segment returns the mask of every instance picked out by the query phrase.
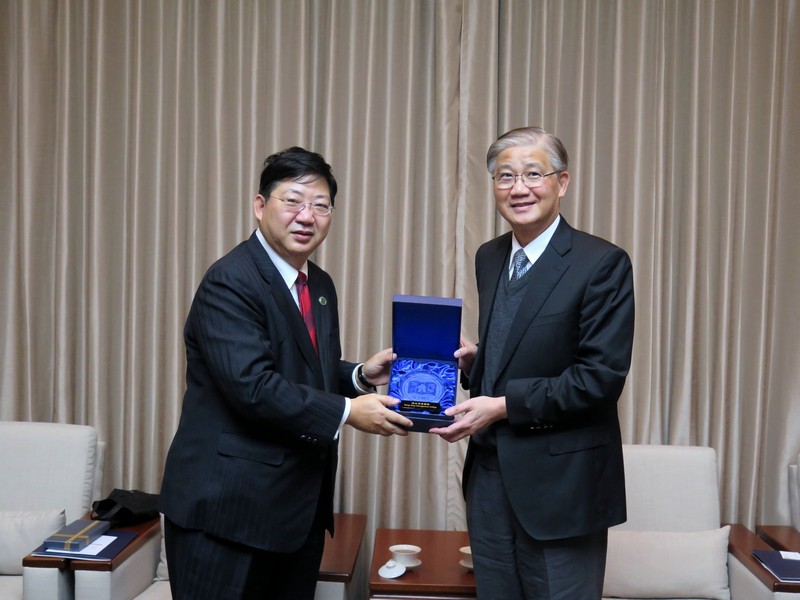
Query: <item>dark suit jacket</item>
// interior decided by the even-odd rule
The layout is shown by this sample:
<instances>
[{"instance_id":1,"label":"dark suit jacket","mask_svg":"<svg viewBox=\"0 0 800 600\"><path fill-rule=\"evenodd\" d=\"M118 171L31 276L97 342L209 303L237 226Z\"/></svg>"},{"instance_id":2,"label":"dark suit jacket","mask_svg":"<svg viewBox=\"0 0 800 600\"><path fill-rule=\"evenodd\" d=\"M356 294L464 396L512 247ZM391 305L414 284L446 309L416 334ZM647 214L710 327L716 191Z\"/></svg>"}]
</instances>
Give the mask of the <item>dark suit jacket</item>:
<instances>
[{"instance_id":1,"label":"dark suit jacket","mask_svg":"<svg viewBox=\"0 0 800 600\"><path fill-rule=\"evenodd\" d=\"M331 277L309 261L309 284L319 348L318 358L292 295L255 234L211 266L199 285L184 330L187 359L186 389L179 426L168 454L161 492L161 509L170 520L183 528L196 529L259 549L282 552L293 552L306 540L320 501L328 528L332 529L332 497L337 458L336 433L344 412L345 396L357 395L350 378L355 365L341 360L337 296Z\"/></svg>"},{"instance_id":2,"label":"dark suit jacket","mask_svg":"<svg viewBox=\"0 0 800 600\"><path fill-rule=\"evenodd\" d=\"M563 218L542 257L531 267L527 289L502 352L500 376L494 385L493 396L506 395L508 419L495 424L498 458L505 487L518 519L532 537L544 540L578 536L612 526L626 520L623 462L617 405L630 366L634 319L634 301L631 263L626 253L611 243L572 228ZM482 245L475 258L479 299L479 336L485 340L498 282L506 276L512 238L510 232ZM480 394L486 349L480 343L468 380L472 397ZM463 480L465 490L475 449L471 440L466 461Z\"/></svg>"}]
</instances>

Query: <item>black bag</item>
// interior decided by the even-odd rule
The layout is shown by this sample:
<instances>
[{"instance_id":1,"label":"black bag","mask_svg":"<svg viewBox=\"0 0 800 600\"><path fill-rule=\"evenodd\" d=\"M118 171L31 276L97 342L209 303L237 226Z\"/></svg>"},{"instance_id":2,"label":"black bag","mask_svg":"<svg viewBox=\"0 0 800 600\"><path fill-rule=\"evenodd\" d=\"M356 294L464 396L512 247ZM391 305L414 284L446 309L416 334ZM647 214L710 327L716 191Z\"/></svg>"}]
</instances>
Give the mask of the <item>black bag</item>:
<instances>
[{"instance_id":1,"label":"black bag","mask_svg":"<svg viewBox=\"0 0 800 600\"><path fill-rule=\"evenodd\" d=\"M98 520L109 521L112 528L129 526L151 520L159 517L159 495L147 493L137 490L128 490L114 489L106 499L93 502L92 506L93 510L92 518Z\"/></svg>"}]
</instances>

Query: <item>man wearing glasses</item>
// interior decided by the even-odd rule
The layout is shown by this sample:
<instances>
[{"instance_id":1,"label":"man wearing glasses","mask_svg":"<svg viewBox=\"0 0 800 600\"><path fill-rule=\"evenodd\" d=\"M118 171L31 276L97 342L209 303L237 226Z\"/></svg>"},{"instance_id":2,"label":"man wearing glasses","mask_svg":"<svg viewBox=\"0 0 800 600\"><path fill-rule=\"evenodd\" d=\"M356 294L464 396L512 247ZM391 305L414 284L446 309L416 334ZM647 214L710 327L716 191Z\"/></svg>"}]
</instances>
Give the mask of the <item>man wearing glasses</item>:
<instances>
[{"instance_id":1,"label":"man wearing glasses","mask_svg":"<svg viewBox=\"0 0 800 600\"><path fill-rule=\"evenodd\" d=\"M608 528L626 520L622 446L616 406L630 366L634 318L632 267L627 253L609 242L572 228L558 212L570 180L567 152L559 138L537 127L510 130L490 146L487 157L497 209L513 230L481 246L475 257L479 303L479 345L464 342L456 354L471 398L445 411L457 418L451 426L430 431L452 442L471 435L464 468L463 483L478 596L482 600L549 599L568 600L602 598Z\"/></svg>"},{"instance_id":2,"label":"man wearing glasses","mask_svg":"<svg viewBox=\"0 0 800 600\"><path fill-rule=\"evenodd\" d=\"M387 383L392 352L386 349L359 365L341 359L336 289L329 275L307 259L328 235L338 185L329 167L321 155L294 147L266 158L253 208L258 227L252 236L210 267L197 290L184 330L187 358L186 389L180 422L167 458L161 493L168 567L173 598L186 600L263 598L312 600L327 530L333 530L333 498L339 430L345 424L370 433L407 435L410 420L387 408L398 400L374 393L374 386Z\"/></svg>"}]
</instances>

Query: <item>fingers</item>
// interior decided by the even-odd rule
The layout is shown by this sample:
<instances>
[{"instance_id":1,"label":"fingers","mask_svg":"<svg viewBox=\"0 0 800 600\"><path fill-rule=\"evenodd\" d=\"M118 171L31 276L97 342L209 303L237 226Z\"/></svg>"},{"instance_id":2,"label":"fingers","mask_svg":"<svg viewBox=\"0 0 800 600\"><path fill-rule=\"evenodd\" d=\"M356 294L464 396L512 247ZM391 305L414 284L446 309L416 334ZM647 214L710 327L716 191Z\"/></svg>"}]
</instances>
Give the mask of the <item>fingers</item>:
<instances>
[{"instance_id":1,"label":"fingers","mask_svg":"<svg viewBox=\"0 0 800 600\"><path fill-rule=\"evenodd\" d=\"M460 341L460 347L455 351L453 356L458 360L458 368L467 373L471 368L472 364L477 353L477 346L462 338Z\"/></svg>"},{"instance_id":2,"label":"fingers","mask_svg":"<svg viewBox=\"0 0 800 600\"><path fill-rule=\"evenodd\" d=\"M447 441L452 443L474 434L487 426L494 420L487 410L488 401L496 400L484 397L478 397L463 401L445 410L445 415L456 417L454 423L445 428L432 429L430 433L435 433Z\"/></svg>"},{"instance_id":3,"label":"fingers","mask_svg":"<svg viewBox=\"0 0 800 600\"><path fill-rule=\"evenodd\" d=\"M400 414L390 410L391 415L393 415L392 419L391 419L394 424L402 428L407 434L409 429L413 428L413 422L409 419Z\"/></svg>"},{"instance_id":4,"label":"fingers","mask_svg":"<svg viewBox=\"0 0 800 600\"><path fill-rule=\"evenodd\" d=\"M454 422L453 424L445 428L432 428L429 432L433 434L438 435L447 442L453 443L472 435L470 429L465 423L463 419Z\"/></svg>"},{"instance_id":5,"label":"fingers","mask_svg":"<svg viewBox=\"0 0 800 600\"><path fill-rule=\"evenodd\" d=\"M459 349L455 350L461 356L476 352L477 346L468 340L462 337L459 342Z\"/></svg>"},{"instance_id":6,"label":"fingers","mask_svg":"<svg viewBox=\"0 0 800 600\"><path fill-rule=\"evenodd\" d=\"M397 413L392 413L402 418L395 421L389 420L390 427L386 429L386 433L381 434L385 436L398 435L403 436L407 436L413 424L412 422L401 415L397 415Z\"/></svg>"},{"instance_id":7,"label":"fingers","mask_svg":"<svg viewBox=\"0 0 800 600\"><path fill-rule=\"evenodd\" d=\"M454 417L462 414L467 412L473 408L473 404L471 400L465 400L448 408L444 411L445 415Z\"/></svg>"},{"instance_id":8,"label":"fingers","mask_svg":"<svg viewBox=\"0 0 800 600\"><path fill-rule=\"evenodd\" d=\"M377 366L382 366L390 363L396 357L393 352L392 348L387 348L380 351L368 359L365 364L369 363L370 365Z\"/></svg>"},{"instance_id":9,"label":"fingers","mask_svg":"<svg viewBox=\"0 0 800 600\"><path fill-rule=\"evenodd\" d=\"M370 394L375 398L383 404L383 405L388 407L397 405L400 401L399 399L389 396L378 394Z\"/></svg>"},{"instance_id":10,"label":"fingers","mask_svg":"<svg viewBox=\"0 0 800 600\"><path fill-rule=\"evenodd\" d=\"M407 436L413 424L409 419L395 412L385 408L385 422L381 423L377 432L374 432L384 436L398 435L403 436Z\"/></svg>"},{"instance_id":11,"label":"fingers","mask_svg":"<svg viewBox=\"0 0 800 600\"><path fill-rule=\"evenodd\" d=\"M406 435L413 424L410 420L387 407L395 405L399 401L392 397L375 394L369 394L352 399L350 413L346 422L355 428L365 432L387 436L392 435Z\"/></svg>"},{"instance_id":12,"label":"fingers","mask_svg":"<svg viewBox=\"0 0 800 600\"><path fill-rule=\"evenodd\" d=\"M379 352L371 357L363 363L363 373L372 384L376 386L388 384L389 376L392 362L396 357L391 348L387 348Z\"/></svg>"}]
</instances>

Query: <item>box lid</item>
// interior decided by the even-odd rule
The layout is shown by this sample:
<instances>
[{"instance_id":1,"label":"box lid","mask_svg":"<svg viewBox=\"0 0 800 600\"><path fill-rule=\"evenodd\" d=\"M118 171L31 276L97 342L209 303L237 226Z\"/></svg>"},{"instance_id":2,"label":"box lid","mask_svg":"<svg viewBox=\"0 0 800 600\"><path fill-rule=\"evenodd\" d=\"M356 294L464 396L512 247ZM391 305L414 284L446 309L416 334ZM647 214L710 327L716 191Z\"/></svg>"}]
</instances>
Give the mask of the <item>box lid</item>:
<instances>
[{"instance_id":1,"label":"box lid","mask_svg":"<svg viewBox=\"0 0 800 600\"><path fill-rule=\"evenodd\" d=\"M456 360L453 355L460 342L462 306L461 299L406 295L394 295L393 300L393 350L398 357L409 358L423 358L451 362Z\"/></svg>"}]
</instances>

